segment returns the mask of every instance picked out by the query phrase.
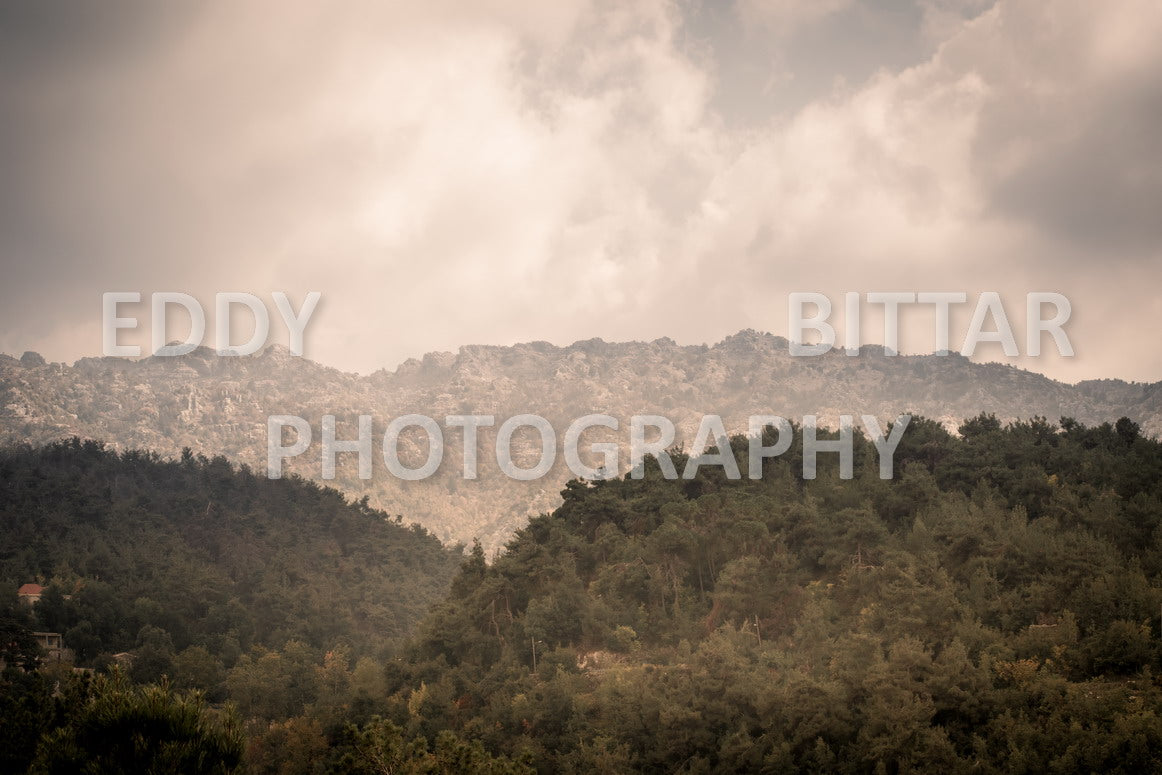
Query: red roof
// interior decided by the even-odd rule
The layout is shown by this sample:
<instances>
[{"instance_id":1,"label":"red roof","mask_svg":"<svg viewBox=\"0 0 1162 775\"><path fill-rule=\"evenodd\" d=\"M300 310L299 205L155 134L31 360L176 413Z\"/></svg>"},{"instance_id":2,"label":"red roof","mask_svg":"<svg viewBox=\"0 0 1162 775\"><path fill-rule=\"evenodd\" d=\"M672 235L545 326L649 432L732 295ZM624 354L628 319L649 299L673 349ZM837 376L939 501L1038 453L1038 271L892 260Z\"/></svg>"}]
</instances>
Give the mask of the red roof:
<instances>
[{"instance_id":1,"label":"red roof","mask_svg":"<svg viewBox=\"0 0 1162 775\"><path fill-rule=\"evenodd\" d=\"M18 595L41 595L44 589L41 585L33 583L27 583L18 588Z\"/></svg>"}]
</instances>

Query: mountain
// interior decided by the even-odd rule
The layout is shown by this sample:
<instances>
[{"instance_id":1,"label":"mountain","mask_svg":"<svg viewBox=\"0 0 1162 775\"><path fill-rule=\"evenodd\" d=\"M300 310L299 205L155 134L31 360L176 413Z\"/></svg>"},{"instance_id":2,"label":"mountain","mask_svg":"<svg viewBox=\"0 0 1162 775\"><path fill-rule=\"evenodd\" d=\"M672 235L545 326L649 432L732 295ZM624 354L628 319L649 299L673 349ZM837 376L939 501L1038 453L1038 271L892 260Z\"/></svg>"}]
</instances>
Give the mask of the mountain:
<instances>
[{"instance_id":1,"label":"mountain","mask_svg":"<svg viewBox=\"0 0 1162 775\"><path fill-rule=\"evenodd\" d=\"M131 650L148 650L165 668L167 658L193 647L207 650L206 658L231 667L242 653L253 648L279 648L291 640L319 653L340 643L357 647L356 655L375 654L403 638L428 607L444 594L462 555L418 527L408 527L362 503L351 503L339 492L299 478L271 480L217 458L188 454L171 462L135 449L117 453L96 442L73 439L36 448L24 445L0 448L0 580L8 591L0 599L15 602L17 588L29 582L46 586L35 608L41 630L60 632L82 666Z\"/></svg>"},{"instance_id":2,"label":"mountain","mask_svg":"<svg viewBox=\"0 0 1162 775\"><path fill-rule=\"evenodd\" d=\"M373 415L376 468L370 481L358 480L351 454L342 460L334 484L349 494L421 524L447 542L480 538L487 549L496 549L533 514L550 511L560 503L559 490L571 476L560 457L549 476L533 482L516 482L501 474L489 450L497 428L481 429L480 479L467 482L460 477L460 430L447 429L444 465L432 479L408 483L389 476L377 451L386 425L393 417L416 412L438 420L452 414L493 414L499 423L516 414L533 413L550 420L560 439L571 420L589 413L608 413L624 422L633 414L663 414L679 426L679 441L689 440L702 414L722 414L731 432L745 430L748 415L771 413L794 419L815 413L825 422L841 413L874 414L886 420L907 411L934 418L953 430L965 418L989 411L1002 420L1040 416L1100 423L1128 415L1149 435L1162 434L1162 383L1133 384L1111 379L1069 385L1007 365L974 363L958 355L885 356L881 348L865 347L857 358L836 351L820 357L791 357L785 339L747 330L712 346L681 346L672 341L608 343L596 338L561 347L540 341L510 346L464 346L456 353L436 352L366 376L342 372L290 354L277 345L251 357L219 357L204 348L184 356L140 359L86 358L69 367L29 353L20 359L0 355L0 440L39 443L70 435L100 439L117 448L144 448L175 457L185 448L266 469L267 417L275 413L301 416L313 425L316 445L286 469L314 479L321 476L318 441L322 414L339 417L339 438L352 438L357 414ZM422 461L422 443L405 434L401 449ZM515 438L526 457L536 451L534 441L519 435ZM624 451L628 436L624 426L617 438Z\"/></svg>"},{"instance_id":3,"label":"mountain","mask_svg":"<svg viewBox=\"0 0 1162 775\"><path fill-rule=\"evenodd\" d=\"M729 481L717 467L702 467L693 479L667 480L651 458L642 480L569 481L558 510L531 519L490 564L478 543L466 557L445 549L431 536L301 478L270 480L242 467L188 453L171 462L138 450L115 453L90 440L0 449L0 576L12 589L0 606L3 657L28 665L38 657L34 631L57 630L95 677L58 665L0 670L0 770L70 771L111 751L139 769L140 751L210 751L236 762L241 749L249 772L309 773L758 772L1162 772L1162 650L1157 622L1162 599L1162 442L1145 437L1128 418L1095 427L1039 420L1002 425L993 415L978 415L952 434L937 422L917 417L897 449L898 477L881 481L871 441L854 439L854 479L842 480L832 459L807 481L795 452L765 461L762 478ZM16 599L15 583L31 576L49 585L34 607ZM741 436L730 441L733 455L744 460L749 443Z\"/></svg>"},{"instance_id":4,"label":"mountain","mask_svg":"<svg viewBox=\"0 0 1162 775\"><path fill-rule=\"evenodd\" d=\"M1035 421L1004 426L986 415L967 422L960 438L922 419L897 452L902 476L885 482L871 472L841 481L833 464L808 482L794 459L770 459L760 480L727 480L713 467L686 481L663 480L654 464L644 478L570 484L556 513L533 518L491 565L478 550L466 561L447 600L432 610L402 658L389 666L390 694L380 720L366 730L401 740L451 733L475 738L497 755L530 757L541 772L842 773L1162 772L1162 648L1158 639L1162 583L1162 442L1142 438L1130 421L1094 428ZM876 457L868 441L856 443L857 471ZM744 464L747 444L738 438L734 452Z\"/></svg>"}]
</instances>

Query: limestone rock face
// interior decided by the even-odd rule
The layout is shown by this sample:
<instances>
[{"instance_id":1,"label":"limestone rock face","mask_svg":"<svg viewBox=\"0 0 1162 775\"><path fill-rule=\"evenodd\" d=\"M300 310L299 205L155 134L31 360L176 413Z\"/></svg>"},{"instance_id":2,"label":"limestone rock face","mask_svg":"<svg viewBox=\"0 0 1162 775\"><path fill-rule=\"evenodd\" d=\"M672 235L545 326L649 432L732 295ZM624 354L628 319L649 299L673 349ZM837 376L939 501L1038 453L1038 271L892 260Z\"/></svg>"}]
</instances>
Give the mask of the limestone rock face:
<instances>
[{"instance_id":1,"label":"limestone rock face","mask_svg":"<svg viewBox=\"0 0 1162 775\"><path fill-rule=\"evenodd\" d=\"M177 457L185 447L210 457L218 454L266 473L267 419L271 414L297 414L312 423L315 443L303 456L287 461L286 472L320 479L320 423L324 413L338 417L338 438L354 438L358 414L373 416L374 469L371 480L359 480L354 455L341 455L335 485L357 499L367 495L374 505L424 525L444 540L468 542L477 536L489 548L499 547L530 515L555 508L569 473L560 454L549 477L522 483L502 475L493 455L496 427L480 429L478 480L462 479L462 430L444 427L447 448L440 471L431 479L407 483L390 476L379 452L386 424L409 412L430 416L443 426L447 414L491 414L498 425L511 416L532 412L550 420L560 441L571 420L593 412L612 415L623 423L619 432L587 431L582 446L611 439L622 445L622 470L627 464L628 418L635 414L660 414L674 421L687 447L703 414L721 414L730 431L743 431L751 414L778 414L797 421L809 413L832 425L840 414L872 414L889 421L904 411L924 415L955 429L963 419L990 411L1003 420L1069 416L1090 424L1130 417L1149 435L1162 435L1162 385L1099 380L1070 385L1005 365L977 364L957 355L888 357L871 349L855 358L838 351L817 357L790 357L785 339L747 329L713 346L681 346L670 340L613 343L591 338L563 348L539 341L507 347L472 345L453 353L431 353L367 376L345 373L290 354L276 345L250 357L220 357L203 347L183 356L140 359L85 358L70 366L47 363L34 352L17 359L0 355L0 441L40 443L70 435L100 439L118 448L138 447ZM401 457L407 465L420 466L427 451L422 436L405 433L400 440ZM531 467L538 457L539 439L519 432L512 443L518 464Z\"/></svg>"}]
</instances>

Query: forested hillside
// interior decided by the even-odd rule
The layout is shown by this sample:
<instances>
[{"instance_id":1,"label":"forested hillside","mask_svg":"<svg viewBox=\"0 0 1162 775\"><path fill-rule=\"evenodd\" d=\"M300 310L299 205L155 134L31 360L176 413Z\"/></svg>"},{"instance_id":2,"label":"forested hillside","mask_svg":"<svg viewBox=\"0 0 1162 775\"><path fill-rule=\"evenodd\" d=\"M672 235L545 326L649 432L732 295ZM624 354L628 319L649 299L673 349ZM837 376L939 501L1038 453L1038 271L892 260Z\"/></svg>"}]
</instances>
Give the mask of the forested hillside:
<instances>
[{"instance_id":1,"label":"forested hillside","mask_svg":"<svg viewBox=\"0 0 1162 775\"><path fill-rule=\"evenodd\" d=\"M98 443L73 440L34 449L26 446L0 449L0 573L4 600L14 600L19 585L35 581L47 587L35 610L38 628L62 633L81 665L104 664L114 653L135 652L134 668L143 679L156 678L193 649L216 669L233 666L242 654L256 647L280 648L290 640L315 651L342 644L358 656L373 655L405 636L429 605L444 594L461 555L421 529L400 524L399 519L347 500L338 492L298 478L273 481L227 462L188 454L173 462L143 451L111 452Z\"/></svg>"},{"instance_id":2,"label":"forested hillside","mask_svg":"<svg viewBox=\"0 0 1162 775\"><path fill-rule=\"evenodd\" d=\"M856 480L840 481L833 471L803 482L795 458L770 460L761 481L728 482L712 470L687 483L659 478L571 485L557 513L532 520L491 567L478 552L467 562L448 599L427 619L406 660L391 664L387 716L409 734L449 729L478 738L498 753L530 752L543 772L1147 772L1162 769L1159 606L1162 601L1162 444L1142 438L1129 420L1090 429L1065 419L1060 427L1038 420L1005 426L984 415L964 424L958 439L933 422L915 421L897 455L898 480L878 480L870 444L858 453Z\"/></svg>"},{"instance_id":3,"label":"forested hillside","mask_svg":"<svg viewBox=\"0 0 1162 775\"><path fill-rule=\"evenodd\" d=\"M644 479L569 483L561 509L533 519L491 564L478 544L463 561L449 589L397 651L379 650L380 632L362 622L395 594L372 599L371 588L407 587L383 561L411 546L414 576L448 561L422 532L407 531L306 482L267 482L214 461L163 462L76 444L5 453L5 567L74 578L70 599L3 620L10 644L50 616L64 615L72 643L97 600L124 600L107 641L136 647L131 679L172 683L142 693L165 713L201 702L170 691L201 690L221 709L208 708L208 740L257 773L609 773L642 772L1039 773L1162 772L1162 531L1162 446L1128 420L1094 427L1039 419L1006 425L983 414L963 423L955 436L934 420L913 419L896 454L896 479L880 480L874 447L858 438L854 480L840 480L835 455L821 457L817 480L802 479L800 445L766 463L761 480L728 481L717 467L702 467L693 480L665 480L653 465ZM81 740L96 706L134 709L142 700L116 678L105 684L9 669L3 679L6 762L52 761L53 740ZM217 611L223 606L249 623L250 636ZM244 525L218 535L214 520ZM307 592L325 585L328 605ZM180 591L165 579L189 578Z\"/></svg>"}]
</instances>

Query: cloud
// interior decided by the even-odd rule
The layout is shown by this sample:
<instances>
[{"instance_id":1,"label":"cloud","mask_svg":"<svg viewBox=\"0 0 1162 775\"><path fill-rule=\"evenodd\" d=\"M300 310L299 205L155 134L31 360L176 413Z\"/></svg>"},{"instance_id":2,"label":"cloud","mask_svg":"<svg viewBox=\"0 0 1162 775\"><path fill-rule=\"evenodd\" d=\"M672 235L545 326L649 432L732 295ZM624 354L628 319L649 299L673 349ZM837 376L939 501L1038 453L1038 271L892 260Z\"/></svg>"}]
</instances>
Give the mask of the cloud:
<instances>
[{"instance_id":1,"label":"cloud","mask_svg":"<svg viewBox=\"0 0 1162 775\"><path fill-rule=\"evenodd\" d=\"M737 15L763 13L792 29L785 52L807 44L841 59L856 30L890 29L842 79L816 78L809 92L783 102L779 93L803 88L806 70L764 48L763 37L722 21L709 6L574 0L534 6L518 2L343 5L205 3L192 15L117 5L96 29L57 7L41 18L9 20L24 44L3 56L0 151L9 174L0 185L0 252L7 282L0 294L0 350L33 348L60 360L97 352L99 299L103 290L181 290L209 301L216 290L324 292L308 341L308 354L328 364L368 371L425 351L476 342L674 337L680 341L709 341L748 325L785 334L785 294L795 290L1000 290L1018 307L1028 290L1060 290L1074 297L1079 359L1025 364L1069 379L1102 375L1159 379L1162 357L1141 354L1142 331L1162 321L1153 298L1162 235L1153 214L1159 199L1157 9L1147 3L1004 0L989 10L974 1L928 0L876 21L870 4L845 3L825 14L791 2L735 8ZM759 78L739 82L725 52L733 40ZM904 342L930 350L929 322L915 314ZM722 106L730 91L761 106L743 117ZM911 35L906 64L884 41ZM777 78L781 66L798 75L795 87ZM864 332L874 342L878 320L872 315Z\"/></svg>"},{"instance_id":2,"label":"cloud","mask_svg":"<svg viewBox=\"0 0 1162 775\"><path fill-rule=\"evenodd\" d=\"M1028 220L1065 244L1081 245L1098 254L1143 248L1156 250L1162 239L1162 221L1156 216L1162 193L1162 55L1150 42L1162 34L1162 14L1146 3L1119 3L1117 13L1094 14L1092 6L1084 3L1004 4L986 20L989 30L963 43L966 50L946 55L996 64L987 75L991 99L982 113L974 161L989 192L993 213Z\"/></svg>"},{"instance_id":3,"label":"cloud","mask_svg":"<svg viewBox=\"0 0 1162 775\"><path fill-rule=\"evenodd\" d=\"M744 23L763 27L781 36L789 36L828 17L852 7L855 0L738 0L736 8Z\"/></svg>"}]
</instances>

